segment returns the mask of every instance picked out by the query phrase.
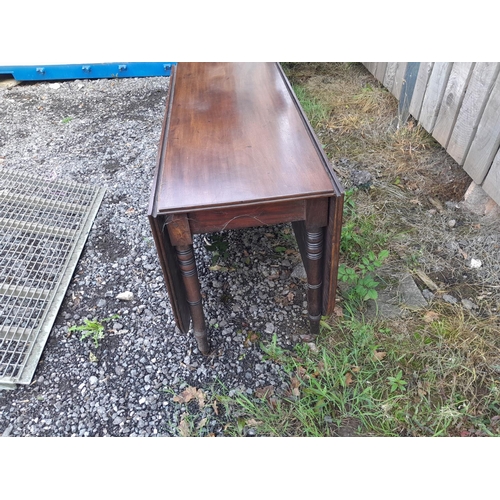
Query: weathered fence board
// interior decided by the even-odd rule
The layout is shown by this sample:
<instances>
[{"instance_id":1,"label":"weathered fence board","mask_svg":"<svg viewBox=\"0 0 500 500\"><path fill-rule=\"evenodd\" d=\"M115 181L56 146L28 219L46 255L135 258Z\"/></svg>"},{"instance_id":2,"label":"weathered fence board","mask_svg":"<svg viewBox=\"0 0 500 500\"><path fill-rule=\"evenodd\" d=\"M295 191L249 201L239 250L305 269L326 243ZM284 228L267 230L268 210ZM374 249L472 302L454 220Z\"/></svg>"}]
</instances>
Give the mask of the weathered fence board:
<instances>
[{"instance_id":1,"label":"weathered fence board","mask_svg":"<svg viewBox=\"0 0 500 500\"><path fill-rule=\"evenodd\" d=\"M432 135L438 142L446 148L458 115L459 110L463 100L474 64L470 62L457 62L453 64L439 112Z\"/></svg>"},{"instance_id":2,"label":"weathered fence board","mask_svg":"<svg viewBox=\"0 0 500 500\"><path fill-rule=\"evenodd\" d=\"M499 204L500 204L500 201L498 200L500 188L500 149L496 155L491 167L482 185L485 192Z\"/></svg>"},{"instance_id":3,"label":"weathered fence board","mask_svg":"<svg viewBox=\"0 0 500 500\"><path fill-rule=\"evenodd\" d=\"M500 62L482 62L478 63L466 62L431 62L411 63L391 62L389 63L370 63L374 76L386 86L399 100L398 112L400 120L406 121L410 113L429 132L464 169L496 202L500 205Z\"/></svg>"},{"instance_id":4,"label":"weathered fence board","mask_svg":"<svg viewBox=\"0 0 500 500\"><path fill-rule=\"evenodd\" d=\"M392 94L392 90L397 67L397 62L388 62L386 67L385 76L383 80L383 84Z\"/></svg>"},{"instance_id":5,"label":"weathered fence board","mask_svg":"<svg viewBox=\"0 0 500 500\"><path fill-rule=\"evenodd\" d=\"M388 63L386 62L378 62L375 71L374 76L381 82L383 82L387 67Z\"/></svg>"},{"instance_id":6,"label":"weathered fence board","mask_svg":"<svg viewBox=\"0 0 500 500\"><path fill-rule=\"evenodd\" d=\"M375 70L377 63L375 62L364 62L362 63L375 77Z\"/></svg>"},{"instance_id":7,"label":"weathered fence board","mask_svg":"<svg viewBox=\"0 0 500 500\"><path fill-rule=\"evenodd\" d=\"M419 72L420 64L419 62L407 62L406 69L402 85L398 109L398 113L400 122L404 123L408 120L410 112L409 109L412 99L416 83L416 79Z\"/></svg>"},{"instance_id":8,"label":"weathered fence board","mask_svg":"<svg viewBox=\"0 0 500 500\"><path fill-rule=\"evenodd\" d=\"M478 124L490 93L497 76L500 65L497 63L484 62L482 63L476 63L454 127L447 146L447 152L462 166L477 129Z\"/></svg>"},{"instance_id":9,"label":"weathered fence board","mask_svg":"<svg viewBox=\"0 0 500 500\"><path fill-rule=\"evenodd\" d=\"M392 93L398 100L400 96L406 69L408 63L404 62L398 62L397 65L393 84Z\"/></svg>"},{"instance_id":10,"label":"weathered fence board","mask_svg":"<svg viewBox=\"0 0 500 500\"><path fill-rule=\"evenodd\" d=\"M411 115L417 120L419 119L423 100L425 93L427 85L434 63L432 62L421 62L414 89L412 98L409 109Z\"/></svg>"},{"instance_id":11,"label":"weathered fence board","mask_svg":"<svg viewBox=\"0 0 500 500\"><path fill-rule=\"evenodd\" d=\"M477 184L481 184L486 176L500 145L500 76L496 81L481 117L477 130L464 163L464 168L467 172Z\"/></svg>"},{"instance_id":12,"label":"weathered fence board","mask_svg":"<svg viewBox=\"0 0 500 500\"><path fill-rule=\"evenodd\" d=\"M419 120L420 124L430 133L432 133L439 111L442 99L446 88L446 84L452 67L452 63L446 62L435 62L429 79L423 102Z\"/></svg>"}]
</instances>

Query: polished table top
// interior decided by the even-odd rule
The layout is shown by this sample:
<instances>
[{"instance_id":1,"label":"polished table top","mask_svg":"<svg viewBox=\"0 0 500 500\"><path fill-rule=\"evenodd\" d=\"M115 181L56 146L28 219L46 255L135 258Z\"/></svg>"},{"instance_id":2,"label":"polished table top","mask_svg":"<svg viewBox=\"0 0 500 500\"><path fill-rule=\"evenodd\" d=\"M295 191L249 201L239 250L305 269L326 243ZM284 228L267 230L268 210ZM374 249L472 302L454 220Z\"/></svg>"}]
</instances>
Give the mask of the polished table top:
<instances>
[{"instance_id":1,"label":"polished table top","mask_svg":"<svg viewBox=\"0 0 500 500\"><path fill-rule=\"evenodd\" d=\"M334 182L317 144L311 137L309 126L304 120L289 85L277 63L179 63L172 79L159 164L160 169L156 194L155 213L160 214L179 213L267 202L335 196Z\"/></svg>"}]
</instances>

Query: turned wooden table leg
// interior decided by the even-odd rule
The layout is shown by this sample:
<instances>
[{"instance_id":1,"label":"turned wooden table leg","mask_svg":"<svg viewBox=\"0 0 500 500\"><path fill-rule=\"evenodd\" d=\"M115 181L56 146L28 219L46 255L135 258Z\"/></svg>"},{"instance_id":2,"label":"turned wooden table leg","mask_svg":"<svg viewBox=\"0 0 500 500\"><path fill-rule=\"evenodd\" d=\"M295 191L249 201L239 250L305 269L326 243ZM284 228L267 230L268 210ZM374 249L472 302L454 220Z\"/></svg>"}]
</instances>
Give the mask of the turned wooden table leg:
<instances>
[{"instance_id":1,"label":"turned wooden table leg","mask_svg":"<svg viewBox=\"0 0 500 500\"><path fill-rule=\"evenodd\" d=\"M307 296L309 320L310 320L311 334L316 335L319 333L319 328L322 309L322 282L323 268L322 264L323 260L323 228L307 229L306 237L307 273Z\"/></svg>"},{"instance_id":2,"label":"turned wooden table leg","mask_svg":"<svg viewBox=\"0 0 500 500\"><path fill-rule=\"evenodd\" d=\"M176 250L180 272L186 293L186 298L189 305L195 338L199 349L205 355L209 354L210 350L208 342L206 325L202 305L202 301L200 287L194 255L193 248L193 242L190 228L186 213L167 217L166 220L166 226L172 244Z\"/></svg>"},{"instance_id":3,"label":"turned wooden table leg","mask_svg":"<svg viewBox=\"0 0 500 500\"><path fill-rule=\"evenodd\" d=\"M192 244L176 247L177 256L183 281L186 289L187 300L189 304L191 312L194 334L199 350L205 355L209 354L210 350L208 342L206 326L204 314L202 306L202 300L199 281L197 271Z\"/></svg>"}]
</instances>

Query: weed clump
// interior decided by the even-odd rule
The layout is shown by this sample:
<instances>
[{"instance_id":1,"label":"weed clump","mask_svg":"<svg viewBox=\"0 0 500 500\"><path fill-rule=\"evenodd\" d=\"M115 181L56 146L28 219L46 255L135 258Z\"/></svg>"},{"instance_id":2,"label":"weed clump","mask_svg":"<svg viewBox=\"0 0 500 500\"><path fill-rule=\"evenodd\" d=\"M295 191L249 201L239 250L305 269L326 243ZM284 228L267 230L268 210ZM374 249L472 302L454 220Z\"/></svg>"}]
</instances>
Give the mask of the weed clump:
<instances>
[{"instance_id":1,"label":"weed clump","mask_svg":"<svg viewBox=\"0 0 500 500\"><path fill-rule=\"evenodd\" d=\"M118 315L113 315L113 316L99 320L96 317L92 320L85 318L82 325L77 326L73 326L68 329L69 332L78 331L82 332L80 339L82 341L90 337L94 344L95 348L99 348L99 342L104 339L105 334L104 331L104 323L108 322L119 317Z\"/></svg>"}]
</instances>

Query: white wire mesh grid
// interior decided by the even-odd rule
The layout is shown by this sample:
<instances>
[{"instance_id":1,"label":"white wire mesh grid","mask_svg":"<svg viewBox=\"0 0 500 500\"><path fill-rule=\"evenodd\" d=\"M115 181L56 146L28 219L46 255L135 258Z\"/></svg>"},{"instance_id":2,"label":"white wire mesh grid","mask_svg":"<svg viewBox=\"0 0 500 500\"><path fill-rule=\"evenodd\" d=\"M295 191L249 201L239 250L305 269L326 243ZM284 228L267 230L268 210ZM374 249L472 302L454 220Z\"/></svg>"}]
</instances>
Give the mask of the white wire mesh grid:
<instances>
[{"instance_id":1,"label":"white wire mesh grid","mask_svg":"<svg viewBox=\"0 0 500 500\"><path fill-rule=\"evenodd\" d=\"M0 384L29 383L35 368L56 314L53 309L60 307L64 293L58 293L63 285L65 292L87 235L103 196L103 190L73 182L43 179L26 174L0 169ZM29 362L31 367L28 377L23 372ZM41 330L45 332L44 339L39 339ZM36 363L32 363L35 350L37 356ZM54 301L57 293L59 300Z\"/></svg>"}]
</instances>

